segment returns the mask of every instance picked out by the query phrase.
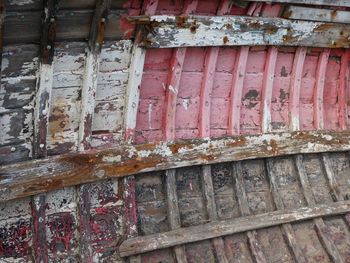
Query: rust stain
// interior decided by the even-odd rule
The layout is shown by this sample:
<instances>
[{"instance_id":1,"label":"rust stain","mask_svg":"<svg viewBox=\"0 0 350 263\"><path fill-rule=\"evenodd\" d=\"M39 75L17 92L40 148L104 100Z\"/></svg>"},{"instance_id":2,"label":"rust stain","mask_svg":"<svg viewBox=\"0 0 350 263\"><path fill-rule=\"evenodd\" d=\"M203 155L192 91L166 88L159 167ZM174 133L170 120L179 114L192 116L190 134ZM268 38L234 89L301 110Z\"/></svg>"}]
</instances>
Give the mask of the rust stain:
<instances>
[{"instance_id":1,"label":"rust stain","mask_svg":"<svg viewBox=\"0 0 350 263\"><path fill-rule=\"evenodd\" d=\"M228 37L226 36L224 36L223 41L224 44L226 45L229 41Z\"/></svg>"},{"instance_id":2,"label":"rust stain","mask_svg":"<svg viewBox=\"0 0 350 263\"><path fill-rule=\"evenodd\" d=\"M188 20L188 16L177 16L176 19L176 26L181 28L185 28L186 26L186 24Z\"/></svg>"}]
</instances>

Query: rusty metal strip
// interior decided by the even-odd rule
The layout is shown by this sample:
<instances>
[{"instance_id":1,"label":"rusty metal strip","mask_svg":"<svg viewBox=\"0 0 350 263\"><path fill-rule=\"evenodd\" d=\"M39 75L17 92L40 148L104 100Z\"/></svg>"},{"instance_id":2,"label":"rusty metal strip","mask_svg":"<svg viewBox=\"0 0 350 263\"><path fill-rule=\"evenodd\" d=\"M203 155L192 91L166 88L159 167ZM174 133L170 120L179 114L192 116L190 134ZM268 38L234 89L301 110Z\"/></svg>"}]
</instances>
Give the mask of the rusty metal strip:
<instances>
[{"instance_id":1,"label":"rusty metal strip","mask_svg":"<svg viewBox=\"0 0 350 263\"><path fill-rule=\"evenodd\" d=\"M307 48L301 47L296 50L293 66L291 79L290 90L289 113L289 125L291 131L296 131L300 129L300 112L299 108L300 100L300 95L301 83L303 68L307 50Z\"/></svg>"},{"instance_id":2,"label":"rusty metal strip","mask_svg":"<svg viewBox=\"0 0 350 263\"><path fill-rule=\"evenodd\" d=\"M296 262L303 263L309 262L308 261L300 248L296 239L294 230L291 224L289 223L287 224L283 224L282 227L283 234L287 242L289 247L292 251L293 257L296 261ZM267 174L270 181L271 187L272 196L277 209L282 210L286 209L280 192L279 191L278 186L276 180L276 174L273 169L274 163L273 159L267 159L266 162Z\"/></svg>"},{"instance_id":3,"label":"rusty metal strip","mask_svg":"<svg viewBox=\"0 0 350 263\"><path fill-rule=\"evenodd\" d=\"M233 164L233 179L235 183L235 187L236 197L238 201L240 212L243 217L250 216L251 214L246 193L244 186L242 169L241 162L236 162L238 163ZM247 231L247 235L250 246L255 262L263 263L267 262L266 258L262 250L262 248L258 240L258 236L256 230Z\"/></svg>"},{"instance_id":4,"label":"rusty metal strip","mask_svg":"<svg viewBox=\"0 0 350 263\"><path fill-rule=\"evenodd\" d=\"M335 262L344 262L338 250L332 241L327 237L326 232L327 234L326 226L322 218L317 218L313 220L319 237L321 242L330 258ZM315 206L316 202L312 192L311 186L307 175L305 169L303 162L303 155L296 155L294 158L295 167L299 177L302 189L302 192L305 198L306 202L308 206Z\"/></svg>"},{"instance_id":5,"label":"rusty metal strip","mask_svg":"<svg viewBox=\"0 0 350 263\"><path fill-rule=\"evenodd\" d=\"M347 24L306 21L298 21L279 18L254 17L240 16L184 16L161 15L157 16L140 16L129 17L130 21L137 24L147 25L144 36L139 45L148 48L167 48L215 46L237 46L270 45L318 47L327 48L350 48L350 42L348 38L350 30Z\"/></svg>"},{"instance_id":6,"label":"rusty metal strip","mask_svg":"<svg viewBox=\"0 0 350 263\"><path fill-rule=\"evenodd\" d=\"M302 208L291 210L282 210L251 216L246 216L230 220L220 221L197 226L188 227L161 233L127 240L122 243L119 250L121 256L123 257L147 252L189 243L240 233L248 231L255 231L259 229L271 227L289 223L295 223L321 217L326 217L348 213L350 210L350 201L343 201L334 203Z\"/></svg>"},{"instance_id":7,"label":"rusty metal strip","mask_svg":"<svg viewBox=\"0 0 350 263\"><path fill-rule=\"evenodd\" d=\"M269 0L268 2L278 3L301 4L312 5L331 6L346 7L350 7L350 2L347 0ZM262 2L266 2L266 0L243 0L245 1Z\"/></svg>"},{"instance_id":8,"label":"rusty metal strip","mask_svg":"<svg viewBox=\"0 0 350 263\"><path fill-rule=\"evenodd\" d=\"M314 124L316 129L324 129L324 100L323 102L324 94L324 89L325 83L326 73L330 51L328 48L321 53L318 64L316 76L316 80L314 96L314 119L313 117Z\"/></svg>"},{"instance_id":9,"label":"rusty metal strip","mask_svg":"<svg viewBox=\"0 0 350 263\"><path fill-rule=\"evenodd\" d=\"M315 131L313 132L297 132L289 133L285 132L259 135L239 136L211 139L199 139L171 142L164 142L139 145L125 145L111 149L99 150L83 153L75 153L52 157L45 160L30 161L0 167L0 202L50 191L68 186L72 186L112 178L123 177L146 172L172 169L190 166L268 157L304 153L311 153L345 151L350 150L350 131L330 132Z\"/></svg>"}]
</instances>

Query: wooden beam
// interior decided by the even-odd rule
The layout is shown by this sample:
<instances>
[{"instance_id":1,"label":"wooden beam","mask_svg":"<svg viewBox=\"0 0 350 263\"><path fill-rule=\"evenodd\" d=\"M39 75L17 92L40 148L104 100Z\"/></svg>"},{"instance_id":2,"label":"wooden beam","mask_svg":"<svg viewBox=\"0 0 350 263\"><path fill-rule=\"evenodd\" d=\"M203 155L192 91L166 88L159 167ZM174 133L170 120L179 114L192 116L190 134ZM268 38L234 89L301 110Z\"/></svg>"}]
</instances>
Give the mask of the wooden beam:
<instances>
[{"instance_id":1,"label":"wooden beam","mask_svg":"<svg viewBox=\"0 0 350 263\"><path fill-rule=\"evenodd\" d=\"M125 145L110 149L80 153L75 153L52 157L44 160L29 161L0 167L0 202L46 192L65 187L112 178L122 177L145 172L164 170L190 166L268 157L302 153L311 153L345 151L350 150L350 131L336 132L329 132L314 131L310 132L277 133L258 135L240 136L212 139L200 139L171 142L164 142L139 145Z\"/></svg>"},{"instance_id":2,"label":"wooden beam","mask_svg":"<svg viewBox=\"0 0 350 263\"><path fill-rule=\"evenodd\" d=\"M314 114L313 119L315 128L318 129L324 129L324 90L326 75L326 73L330 51L331 50L327 49L320 54L316 75L316 79L314 95Z\"/></svg>"},{"instance_id":3,"label":"wooden beam","mask_svg":"<svg viewBox=\"0 0 350 263\"><path fill-rule=\"evenodd\" d=\"M322 22L327 22L346 23L350 23L350 12L346 11L326 9L315 8L296 6L288 6L285 10L283 14L284 19L285 18L299 20L317 21Z\"/></svg>"},{"instance_id":4,"label":"wooden beam","mask_svg":"<svg viewBox=\"0 0 350 263\"><path fill-rule=\"evenodd\" d=\"M244 217L250 216L251 214L248 202L248 200L244 185L243 179L243 175L241 162L236 162L238 163L233 164L233 179L235 183L235 189L236 197L238 201L240 213ZM254 258L255 262L263 263L267 263L267 261L260 244L258 240L257 233L255 229L254 230L248 231L247 235L251 251Z\"/></svg>"},{"instance_id":5,"label":"wooden beam","mask_svg":"<svg viewBox=\"0 0 350 263\"><path fill-rule=\"evenodd\" d=\"M319 237L321 242L320 242L324 247L326 251L330 257L334 262L344 262L337 248L334 243L326 234L328 232L326 228L327 228L322 218L316 218L313 220ZM301 184L303 194L305 198L307 206L316 206L316 201L313 195L310 183L307 175L305 169L303 162L303 155L295 155L294 160L295 164L297 173L298 173Z\"/></svg>"},{"instance_id":6,"label":"wooden beam","mask_svg":"<svg viewBox=\"0 0 350 263\"><path fill-rule=\"evenodd\" d=\"M50 108L53 77L53 68L52 64L54 53L54 44L56 36L56 20L55 16L57 11L58 4L57 0L46 0L44 3L45 12L42 18L42 31L40 47L40 62L37 80L35 101L34 116L34 131L33 154L34 158L42 158L47 156L47 137Z\"/></svg>"},{"instance_id":7,"label":"wooden beam","mask_svg":"<svg viewBox=\"0 0 350 263\"><path fill-rule=\"evenodd\" d=\"M308 261L300 248L296 239L294 230L291 224L289 222L288 224L284 224L282 225L282 229L283 235L288 244L288 245L292 252L293 256L294 259L299 263L304 263L308 262ZM267 174L270 181L272 196L277 209L278 210L282 210L286 209L280 192L278 188L276 173L274 169L274 160L272 159L267 159L266 162Z\"/></svg>"},{"instance_id":8,"label":"wooden beam","mask_svg":"<svg viewBox=\"0 0 350 263\"><path fill-rule=\"evenodd\" d=\"M88 48L85 65L85 70L82 89L80 121L78 135L78 146L79 150L85 150L90 148L90 141L92 133L92 122L95 106L95 97L97 86L97 78L99 70L101 48L103 43L106 23L106 21L111 3L111 0L99 0L96 5L95 11L90 28L90 34L88 44Z\"/></svg>"},{"instance_id":9,"label":"wooden beam","mask_svg":"<svg viewBox=\"0 0 350 263\"><path fill-rule=\"evenodd\" d=\"M5 0L0 0L0 80L1 78L2 66L2 62L3 44L3 35L4 23L6 14L5 9Z\"/></svg>"},{"instance_id":10,"label":"wooden beam","mask_svg":"<svg viewBox=\"0 0 350 263\"><path fill-rule=\"evenodd\" d=\"M263 82L262 103L262 122L261 120L262 126L262 132L265 133L271 132L272 128L271 121L271 110L272 96L273 86L275 74L275 69L277 60L278 50L276 47L272 47L268 49L268 51L266 61L264 76Z\"/></svg>"},{"instance_id":11,"label":"wooden beam","mask_svg":"<svg viewBox=\"0 0 350 263\"><path fill-rule=\"evenodd\" d=\"M283 3L288 4L286 3L293 4L301 4L312 5L331 6L346 7L350 7L350 2L347 0L267 0L269 1L263 0L243 0L245 1L264 2Z\"/></svg>"},{"instance_id":12,"label":"wooden beam","mask_svg":"<svg viewBox=\"0 0 350 263\"><path fill-rule=\"evenodd\" d=\"M275 226L288 223L295 223L316 218L332 216L346 213L350 211L350 201L344 201L335 203L310 207L305 207L293 210L282 210L251 216L247 216L235 219L217 222L209 223L202 225L179 229L171 231L127 240L122 243L119 250L121 256L123 257L161 249L177 245L195 242L233 234Z\"/></svg>"},{"instance_id":13,"label":"wooden beam","mask_svg":"<svg viewBox=\"0 0 350 263\"><path fill-rule=\"evenodd\" d=\"M349 50L345 50L341 58L341 64L339 80L338 98L339 108L339 125L342 130L346 130L347 128L348 116L347 104L349 88L349 79L350 71L349 66L350 58L350 54Z\"/></svg>"},{"instance_id":14,"label":"wooden beam","mask_svg":"<svg viewBox=\"0 0 350 263\"><path fill-rule=\"evenodd\" d=\"M302 21L297 21L278 18L251 17L239 16L172 16L161 15L148 17L150 16L129 17L129 21L139 24L148 25L150 32L145 32L145 36L139 46L150 48L163 48L215 46L270 45L295 46L334 48L350 48L350 43L349 39L350 29L346 24L339 24L318 22Z\"/></svg>"},{"instance_id":15,"label":"wooden beam","mask_svg":"<svg viewBox=\"0 0 350 263\"><path fill-rule=\"evenodd\" d=\"M300 97L301 83L304 63L306 55L307 49L308 48L300 47L296 51L294 60L290 85L290 91L289 114L289 125L291 131L296 131L300 129L300 111L299 107L300 101Z\"/></svg>"}]
</instances>

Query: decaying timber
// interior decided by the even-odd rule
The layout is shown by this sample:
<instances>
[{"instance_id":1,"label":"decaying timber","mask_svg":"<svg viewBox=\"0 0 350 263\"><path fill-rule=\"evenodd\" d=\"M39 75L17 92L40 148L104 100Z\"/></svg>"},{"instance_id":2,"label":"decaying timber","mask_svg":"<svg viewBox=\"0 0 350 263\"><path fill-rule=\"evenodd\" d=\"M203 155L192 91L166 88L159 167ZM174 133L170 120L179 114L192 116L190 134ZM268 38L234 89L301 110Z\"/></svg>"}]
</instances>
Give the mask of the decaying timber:
<instances>
[{"instance_id":1,"label":"decaying timber","mask_svg":"<svg viewBox=\"0 0 350 263\"><path fill-rule=\"evenodd\" d=\"M1 49L2 53L0 97L0 230L0 262L132 262L136 263L255 262L350 262L350 256L350 153L350 78L349 23L350 3L346 0L255 0L7 0L0 2Z\"/></svg>"}]
</instances>

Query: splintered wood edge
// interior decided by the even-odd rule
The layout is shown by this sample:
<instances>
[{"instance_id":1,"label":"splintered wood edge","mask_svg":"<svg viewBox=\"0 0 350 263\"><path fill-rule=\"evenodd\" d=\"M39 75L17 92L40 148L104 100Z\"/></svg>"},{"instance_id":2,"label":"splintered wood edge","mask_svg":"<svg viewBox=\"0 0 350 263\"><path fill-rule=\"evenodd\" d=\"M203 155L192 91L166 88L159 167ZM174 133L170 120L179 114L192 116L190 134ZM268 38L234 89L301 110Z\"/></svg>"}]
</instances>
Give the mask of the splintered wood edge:
<instances>
[{"instance_id":1,"label":"splintered wood edge","mask_svg":"<svg viewBox=\"0 0 350 263\"><path fill-rule=\"evenodd\" d=\"M350 131L335 132L319 131L312 132L272 133L258 135L236 136L213 139L208 138L182 141L153 143L138 145L125 145L114 148L61 155L42 160L28 161L0 167L0 202L21 198L66 187L113 178L128 176L148 172L172 169L197 165L202 165L243 160L304 153L314 153L344 151L350 150Z\"/></svg>"}]
</instances>

